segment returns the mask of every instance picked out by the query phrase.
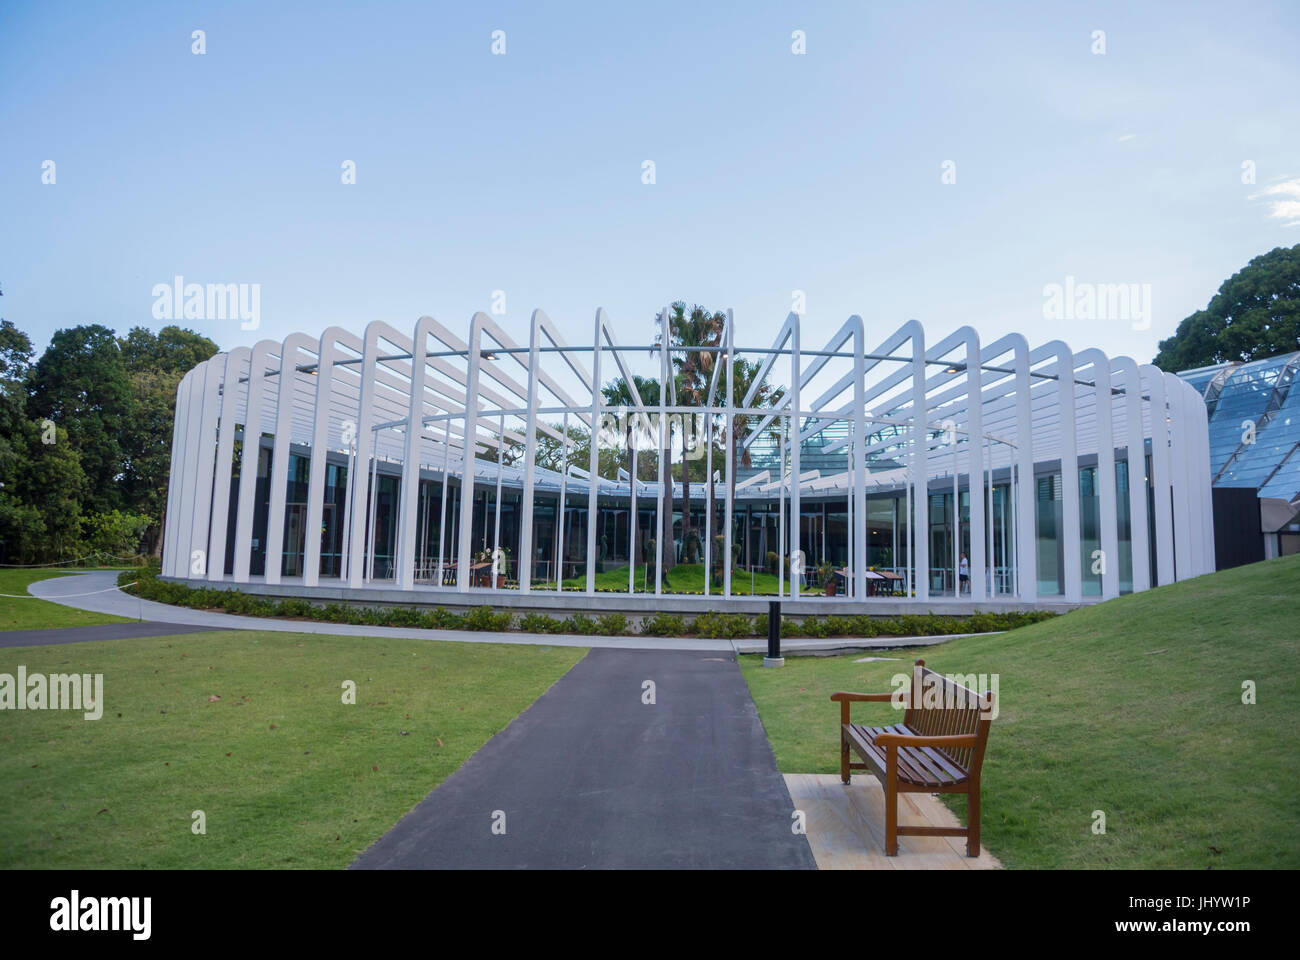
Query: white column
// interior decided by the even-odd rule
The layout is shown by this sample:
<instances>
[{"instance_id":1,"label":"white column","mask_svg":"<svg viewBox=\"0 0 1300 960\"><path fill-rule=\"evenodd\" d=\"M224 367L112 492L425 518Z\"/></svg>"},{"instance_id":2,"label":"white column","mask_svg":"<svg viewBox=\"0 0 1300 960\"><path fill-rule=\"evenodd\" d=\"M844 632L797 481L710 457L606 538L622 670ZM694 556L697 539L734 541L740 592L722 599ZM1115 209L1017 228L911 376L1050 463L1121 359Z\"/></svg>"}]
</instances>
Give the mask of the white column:
<instances>
[{"instance_id":1,"label":"white column","mask_svg":"<svg viewBox=\"0 0 1300 960\"><path fill-rule=\"evenodd\" d=\"M909 321L905 328L910 328L910 339L912 350L912 401L911 458L913 469L911 480L914 490L912 507L915 530L913 538L914 565L916 570L916 601L925 602L929 599L928 511L928 435L925 362L924 329L915 321ZM864 514L857 519L860 528L859 535L865 538L866 518Z\"/></svg>"},{"instance_id":2,"label":"white column","mask_svg":"<svg viewBox=\"0 0 1300 960\"><path fill-rule=\"evenodd\" d=\"M657 518L655 594L659 596L662 592L663 560L666 540L671 532L672 481L671 476L671 431L666 411L667 399L667 380L670 369L668 361L668 343L670 335L670 312L665 308L661 313L661 364L657 436L660 488L656 511ZM669 504L669 509L665 511L665 501Z\"/></svg>"},{"instance_id":3,"label":"white column","mask_svg":"<svg viewBox=\"0 0 1300 960\"><path fill-rule=\"evenodd\" d=\"M262 413L263 409L267 366L271 351L281 348L274 340L262 340L255 344L251 352L246 395L247 395L236 523L235 551L233 575L234 583L249 583L251 555L251 533L253 526L258 469L260 460Z\"/></svg>"},{"instance_id":4,"label":"white column","mask_svg":"<svg viewBox=\"0 0 1300 960\"><path fill-rule=\"evenodd\" d=\"M234 441L238 402L246 387L239 382L251 354L249 347L236 347L230 351L226 364L219 424L214 487L208 570L208 580L213 581L223 580L225 572L224 565L226 548Z\"/></svg>"},{"instance_id":5,"label":"white column","mask_svg":"<svg viewBox=\"0 0 1300 960\"><path fill-rule=\"evenodd\" d=\"M1125 438L1129 494L1130 546L1133 592L1139 592L1150 588L1150 560L1148 536L1148 505L1146 485L1146 460L1142 411L1142 386L1137 364L1129 357L1120 357L1111 362L1112 378L1118 373L1123 381L1126 434Z\"/></svg>"},{"instance_id":6,"label":"white column","mask_svg":"<svg viewBox=\"0 0 1300 960\"><path fill-rule=\"evenodd\" d=\"M428 337L433 321L428 317L421 317L417 322L413 333L409 405L405 439L405 450L400 493L402 500L400 516L405 534L402 538L397 579L399 589L408 590L413 588L416 547L415 527L419 496L419 466L421 442L424 435L424 400L427 369ZM427 527L428 521L427 514L424 519Z\"/></svg>"},{"instance_id":7,"label":"white column","mask_svg":"<svg viewBox=\"0 0 1300 960\"><path fill-rule=\"evenodd\" d=\"M1119 596L1119 564L1117 497L1115 474L1114 439L1112 413L1112 396L1109 360L1099 349L1087 349L1076 356L1077 363L1090 365L1089 374L1094 381L1095 413L1095 424L1097 443L1096 487L1099 505L1098 516L1100 548L1102 552L1102 598L1107 599Z\"/></svg>"},{"instance_id":8,"label":"white column","mask_svg":"<svg viewBox=\"0 0 1300 960\"><path fill-rule=\"evenodd\" d=\"M735 475L735 467L732 449L740 450L734 439L735 420L734 411L734 372L733 311L728 308L726 316L725 342L726 348L726 412L728 449L725 462L724 492L725 506L724 556L722 560L723 578L723 596L729 598L731 594L731 583L733 524L732 480Z\"/></svg>"},{"instance_id":9,"label":"white column","mask_svg":"<svg viewBox=\"0 0 1300 960\"><path fill-rule=\"evenodd\" d=\"M311 441L303 573L305 586L316 586L319 582L323 517L323 501L327 463L327 453L334 366L337 353L336 342L347 334L339 327L329 327L321 337L317 365L313 436Z\"/></svg>"},{"instance_id":10,"label":"white column","mask_svg":"<svg viewBox=\"0 0 1300 960\"><path fill-rule=\"evenodd\" d=\"M179 534L182 528L188 529L189 523L183 478L186 459L186 444L189 436L188 419L189 398L196 371L192 369L183 376L177 387L174 423L172 453L169 465L168 495L164 526L161 570L165 576L181 576L181 571L188 570L188 564L181 565L182 551Z\"/></svg>"},{"instance_id":11,"label":"white column","mask_svg":"<svg viewBox=\"0 0 1300 960\"><path fill-rule=\"evenodd\" d=\"M443 445L443 459L440 506L438 549L435 578L439 587L443 586L444 556L449 555L446 544L446 526L447 504L449 492L450 432L450 414L443 419L444 430Z\"/></svg>"},{"instance_id":12,"label":"white column","mask_svg":"<svg viewBox=\"0 0 1300 960\"><path fill-rule=\"evenodd\" d=\"M1080 511L1073 353L1062 341L1055 341L1043 349L1054 350L1057 358L1057 383L1062 481L1063 529L1057 535L1062 538L1064 593L1065 601L1080 602L1082 595L1082 573Z\"/></svg>"},{"instance_id":13,"label":"white column","mask_svg":"<svg viewBox=\"0 0 1300 960\"><path fill-rule=\"evenodd\" d=\"M978 335L971 328L966 334L967 427L967 459L968 493L970 505L970 534L971 550L969 561L971 601L977 603L986 600L988 559L986 553L986 524L991 518L986 519L984 489L984 455L981 353ZM959 507L956 514L959 522Z\"/></svg>"},{"instance_id":14,"label":"white column","mask_svg":"<svg viewBox=\"0 0 1300 960\"><path fill-rule=\"evenodd\" d=\"M1034 603L1037 599L1036 502L1036 487L1034 473L1031 380L1029 369L1029 354L1027 342L1023 336L1012 334L1016 383L1015 397L1017 447L1015 453L1014 511L1015 527L1015 574L1018 584L1018 596L1023 603Z\"/></svg>"},{"instance_id":15,"label":"white column","mask_svg":"<svg viewBox=\"0 0 1300 960\"><path fill-rule=\"evenodd\" d=\"M792 406L787 432L790 444L790 474L791 478L789 555L792 559L801 549L801 491L800 487L801 465L800 457L802 422L800 415L800 385L802 373L800 338L801 316L795 313L791 319L791 400ZM790 597L797 600L800 596L800 579L792 565L790 584Z\"/></svg>"},{"instance_id":16,"label":"white column","mask_svg":"<svg viewBox=\"0 0 1300 960\"><path fill-rule=\"evenodd\" d=\"M356 438L355 468L349 472L349 498L353 503L349 541L350 558L347 584L354 589L362 586L366 572L365 557L373 552L374 530L366 537L368 483L374 446L373 425L377 372L379 322L373 322L366 327L362 361L359 370L361 380ZM377 494L377 490L371 493L372 498Z\"/></svg>"},{"instance_id":17,"label":"white column","mask_svg":"<svg viewBox=\"0 0 1300 960\"><path fill-rule=\"evenodd\" d=\"M526 425L523 500L521 507L521 525L519 539L519 589L522 594L531 591L532 531L534 508L534 474L536 469L537 389L537 373L540 343L540 329L538 311L534 311L530 328L530 342L527 387Z\"/></svg>"},{"instance_id":18,"label":"white column","mask_svg":"<svg viewBox=\"0 0 1300 960\"><path fill-rule=\"evenodd\" d=\"M489 319L484 313L476 312L471 321L467 360L467 384L466 391L463 464L462 470L457 570L457 591L468 592L470 584L469 571L472 544L471 540L474 497L474 450L478 429L480 367L482 347L482 324ZM533 366L536 354L535 347L530 353L530 378L534 376ZM539 311L535 311L533 325L535 342Z\"/></svg>"},{"instance_id":19,"label":"white column","mask_svg":"<svg viewBox=\"0 0 1300 960\"><path fill-rule=\"evenodd\" d=\"M217 436L217 422L219 411L219 395L218 388L224 376L227 354L218 354L207 361L199 431L199 441L197 455L197 472L194 499L194 511L191 538L191 550L204 550L204 575L212 564L209 536Z\"/></svg>"},{"instance_id":20,"label":"white column","mask_svg":"<svg viewBox=\"0 0 1300 960\"><path fill-rule=\"evenodd\" d=\"M304 334L296 333L285 339L281 352L281 362L278 385L275 434L270 479L270 491L266 549L265 584L280 584L287 494L287 478L292 438L292 418L297 367L308 362L300 353L300 348L316 343Z\"/></svg>"},{"instance_id":21,"label":"white column","mask_svg":"<svg viewBox=\"0 0 1300 960\"><path fill-rule=\"evenodd\" d=\"M594 595L595 589L596 542L598 510L600 420L602 403L600 372L603 314L603 308L596 311L593 345L592 396L589 471L586 589L587 595Z\"/></svg>"},{"instance_id":22,"label":"white column","mask_svg":"<svg viewBox=\"0 0 1300 960\"><path fill-rule=\"evenodd\" d=\"M555 558L556 578L556 593L562 592L562 572L565 522L566 516L567 470L567 457L569 437L568 432L568 411L563 414L562 424L561 469L561 483L557 513Z\"/></svg>"},{"instance_id":23,"label":"white column","mask_svg":"<svg viewBox=\"0 0 1300 960\"><path fill-rule=\"evenodd\" d=\"M504 444L504 413L500 419L495 492L493 534L493 570L503 578L508 577L508 565L500 561L500 537ZM497 585L494 578L492 585L495 590Z\"/></svg>"},{"instance_id":24,"label":"white column","mask_svg":"<svg viewBox=\"0 0 1300 960\"><path fill-rule=\"evenodd\" d=\"M193 577L192 566L192 549L200 549L201 545L192 544L196 509L195 487L197 482L202 413L206 382L211 365L206 361L195 369L190 385L188 401L186 406L185 439L185 451L181 481L181 509L177 517L181 522L177 532L177 576L189 579Z\"/></svg>"},{"instance_id":25,"label":"white column","mask_svg":"<svg viewBox=\"0 0 1300 960\"><path fill-rule=\"evenodd\" d=\"M854 575L853 599L863 601L866 597L866 537L856 535L856 517L862 518L864 534L866 529L866 471L865 372L865 329L862 317L855 315L849 319L853 326L853 345L854 411L850 471L852 492L846 503L850 517L848 532L852 540L852 564ZM894 522L895 547L891 556L891 563L897 565L896 535L897 536L896 515Z\"/></svg>"}]
</instances>

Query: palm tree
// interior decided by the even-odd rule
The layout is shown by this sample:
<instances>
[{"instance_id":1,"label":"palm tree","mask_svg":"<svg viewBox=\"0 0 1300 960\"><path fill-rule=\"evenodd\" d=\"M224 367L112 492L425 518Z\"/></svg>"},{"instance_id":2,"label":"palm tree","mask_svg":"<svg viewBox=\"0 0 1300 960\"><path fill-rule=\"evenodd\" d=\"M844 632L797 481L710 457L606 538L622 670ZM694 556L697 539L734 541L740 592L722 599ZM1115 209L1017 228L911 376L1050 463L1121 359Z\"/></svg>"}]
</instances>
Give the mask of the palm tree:
<instances>
[{"instance_id":1,"label":"palm tree","mask_svg":"<svg viewBox=\"0 0 1300 960\"><path fill-rule=\"evenodd\" d=\"M676 301L670 306L668 338L670 356L674 369L678 404L682 406L700 406L705 401L709 383L715 364L716 352L710 348L719 346L725 323L725 314L719 311L711 313L697 304L688 312L684 301ZM684 552L691 536L690 473L683 441L683 461L681 466L683 485L682 510L682 542ZM666 514L671 515L671 482L664 491ZM654 343L660 345L664 334L662 319L655 318L660 329ZM710 508L712 508L712 486L710 482Z\"/></svg>"},{"instance_id":2,"label":"palm tree","mask_svg":"<svg viewBox=\"0 0 1300 960\"><path fill-rule=\"evenodd\" d=\"M621 376L600 387L605 405L611 407L621 407L635 412L636 402L631 389ZM637 479L634 469L637 431L635 427L635 417L628 417L625 423L625 444L630 487ZM655 378L647 378L633 374L633 383L643 402L647 396L658 397L659 381ZM629 563L635 567L639 561L639 518L632 517L632 537L629 546Z\"/></svg>"}]
</instances>

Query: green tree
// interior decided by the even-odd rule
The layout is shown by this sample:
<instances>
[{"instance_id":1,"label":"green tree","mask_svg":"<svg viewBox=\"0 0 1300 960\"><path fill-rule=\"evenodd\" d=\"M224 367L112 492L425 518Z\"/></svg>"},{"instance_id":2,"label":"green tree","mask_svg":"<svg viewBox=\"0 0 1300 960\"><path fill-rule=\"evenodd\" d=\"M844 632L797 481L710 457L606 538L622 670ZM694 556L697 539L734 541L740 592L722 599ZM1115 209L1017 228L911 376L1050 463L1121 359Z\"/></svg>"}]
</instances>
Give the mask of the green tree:
<instances>
[{"instance_id":1,"label":"green tree","mask_svg":"<svg viewBox=\"0 0 1300 960\"><path fill-rule=\"evenodd\" d=\"M645 425L637 423L635 398L625 378L619 377L601 387L604 404L608 407L621 408L627 411L625 431L626 467L629 478L638 478L636 474L645 473L646 463L636 462L637 468L634 472L634 463L637 459L638 449L637 445L638 437ZM633 384L643 403L656 402L659 395L659 382L657 378L645 378L633 373ZM634 565L640 561L640 529L639 518L633 518L633 533L629 549L629 562ZM639 479L651 479L651 476L644 476Z\"/></svg>"},{"instance_id":2,"label":"green tree","mask_svg":"<svg viewBox=\"0 0 1300 960\"><path fill-rule=\"evenodd\" d=\"M1206 307L1183 320L1172 337L1160 342L1154 364L1163 370L1173 372L1232 361L1248 362L1300 350L1300 248L1299 244L1289 248L1279 247L1253 259L1241 270L1225 281Z\"/></svg>"},{"instance_id":3,"label":"green tree","mask_svg":"<svg viewBox=\"0 0 1300 960\"><path fill-rule=\"evenodd\" d=\"M111 558L124 559L134 556L138 550L145 530L153 522L150 517L133 513L114 510L107 513L94 514L82 518L82 537L87 553L98 553L107 562Z\"/></svg>"},{"instance_id":4,"label":"green tree","mask_svg":"<svg viewBox=\"0 0 1300 960\"><path fill-rule=\"evenodd\" d=\"M4 486L0 500L0 539L7 562L28 563L73 559L83 554L80 538L81 508L88 486L76 451L62 427L48 428L38 421L23 420L7 439L4 454L0 456L0 475Z\"/></svg>"},{"instance_id":5,"label":"green tree","mask_svg":"<svg viewBox=\"0 0 1300 960\"><path fill-rule=\"evenodd\" d=\"M193 331L170 325L156 333L137 326L118 342L134 403L133 413L121 436L123 502L129 512L150 518L143 532L144 552L156 553L164 526L177 386L186 372L219 352L213 341Z\"/></svg>"},{"instance_id":6,"label":"green tree","mask_svg":"<svg viewBox=\"0 0 1300 960\"><path fill-rule=\"evenodd\" d=\"M121 506L123 499L121 480L123 472L122 436L132 419L132 397L121 351L111 329L96 324L57 331L39 361L30 369L28 414L35 420L49 419L56 425L77 454L89 485L85 500L92 512L105 512Z\"/></svg>"},{"instance_id":7,"label":"green tree","mask_svg":"<svg viewBox=\"0 0 1300 960\"><path fill-rule=\"evenodd\" d=\"M733 388L732 406L739 407L750 389L758 381L759 385L749 406L753 410L773 407L781 401L785 393L785 388L773 385L768 377L758 380L761 367L759 362L750 362L737 358L732 372ZM740 450L738 459L738 439L747 436L754 413L734 414L732 427L727 440L732 466L729 489L729 497L734 509L737 471L741 467L750 467L751 461L748 449ZM726 376L725 368L721 375Z\"/></svg>"},{"instance_id":8,"label":"green tree","mask_svg":"<svg viewBox=\"0 0 1300 960\"><path fill-rule=\"evenodd\" d=\"M715 348L720 344L727 316L721 312L711 312L696 304L688 312L684 301L675 301L670 308L668 334L671 360L675 373L678 404L682 406L701 406L705 402L717 355ZM683 486L682 493L682 540L684 555L692 536L690 501L691 461L687 460L684 443L681 470ZM665 501L671 511L671 484L665 492ZM662 322L656 320L661 329L656 337L656 346L663 341ZM709 510L713 509L713 487L709 482ZM711 430L707 443L712 443Z\"/></svg>"}]
</instances>

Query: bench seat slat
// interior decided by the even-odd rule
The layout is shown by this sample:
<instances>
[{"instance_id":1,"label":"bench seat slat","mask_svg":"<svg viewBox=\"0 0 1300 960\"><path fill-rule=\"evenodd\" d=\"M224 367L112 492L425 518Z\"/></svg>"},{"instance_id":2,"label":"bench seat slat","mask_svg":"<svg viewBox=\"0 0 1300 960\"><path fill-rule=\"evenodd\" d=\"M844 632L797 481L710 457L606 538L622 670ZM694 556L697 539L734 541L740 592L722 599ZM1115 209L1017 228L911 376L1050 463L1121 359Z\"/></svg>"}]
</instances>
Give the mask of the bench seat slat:
<instances>
[{"instance_id":1,"label":"bench seat slat","mask_svg":"<svg viewBox=\"0 0 1300 960\"><path fill-rule=\"evenodd\" d=\"M898 765L899 779L920 786L943 786L965 782L968 778L966 771L958 766L935 748L898 747ZM893 733L912 736L917 733L903 724L879 727L868 727L857 724L850 724L845 727L850 742L858 753L883 776L887 768L887 752L885 748L876 746L873 741L879 733Z\"/></svg>"}]
</instances>

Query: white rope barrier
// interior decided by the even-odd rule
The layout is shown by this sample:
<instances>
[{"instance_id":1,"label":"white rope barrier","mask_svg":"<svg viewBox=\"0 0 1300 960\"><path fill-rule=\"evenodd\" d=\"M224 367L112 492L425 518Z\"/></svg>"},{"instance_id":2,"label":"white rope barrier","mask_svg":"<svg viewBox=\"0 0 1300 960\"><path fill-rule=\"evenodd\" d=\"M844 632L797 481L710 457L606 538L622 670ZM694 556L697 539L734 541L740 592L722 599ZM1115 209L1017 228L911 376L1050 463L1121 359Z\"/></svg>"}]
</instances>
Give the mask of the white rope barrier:
<instances>
[{"instance_id":1,"label":"white rope barrier","mask_svg":"<svg viewBox=\"0 0 1300 960\"><path fill-rule=\"evenodd\" d=\"M133 581L131 583L86 593L74 594L61 594L57 596L41 597L30 594L16 595L0 594L0 598L21 599L40 599L49 601L53 601L90 596L122 589L126 587L137 585L140 581Z\"/></svg>"}]
</instances>

